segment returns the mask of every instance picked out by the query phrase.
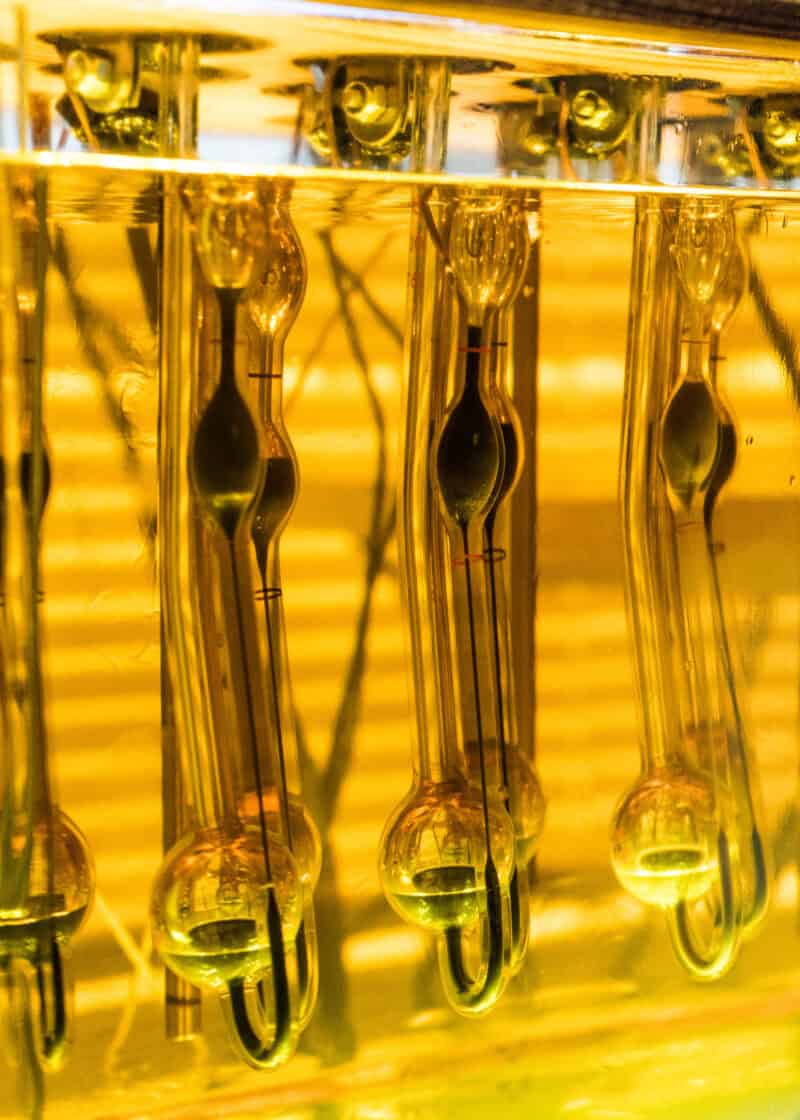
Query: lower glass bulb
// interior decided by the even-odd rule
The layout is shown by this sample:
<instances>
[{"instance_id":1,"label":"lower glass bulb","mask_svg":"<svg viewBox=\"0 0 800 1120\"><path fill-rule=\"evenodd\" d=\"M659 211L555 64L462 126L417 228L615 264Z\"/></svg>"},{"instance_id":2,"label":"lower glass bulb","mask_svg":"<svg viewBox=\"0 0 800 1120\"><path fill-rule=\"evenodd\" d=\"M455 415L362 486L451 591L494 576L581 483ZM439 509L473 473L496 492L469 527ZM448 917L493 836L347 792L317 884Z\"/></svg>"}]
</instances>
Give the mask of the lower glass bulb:
<instances>
[{"instance_id":1,"label":"lower glass bulb","mask_svg":"<svg viewBox=\"0 0 800 1120\"><path fill-rule=\"evenodd\" d=\"M673 907L679 902L700 897L713 887L717 874L717 842L719 822L714 793L709 782L699 774L675 767L656 770L640 780L619 804L612 827L612 864L619 881L631 894L646 904L662 907Z\"/></svg>"},{"instance_id":2,"label":"lower glass bulb","mask_svg":"<svg viewBox=\"0 0 800 1120\"><path fill-rule=\"evenodd\" d=\"M234 980L255 981L272 967L267 921L267 876L261 832L255 828L248 828L233 836L218 829L200 830L178 843L168 854L153 887L151 909L155 948L165 962L176 974L206 989L223 990ZM289 850L277 836L269 834L269 854L272 879L281 916L284 941L290 944L298 931L302 908L302 890L296 865Z\"/></svg>"},{"instance_id":3,"label":"lower glass bulb","mask_svg":"<svg viewBox=\"0 0 800 1120\"><path fill-rule=\"evenodd\" d=\"M73 821L58 809L54 809L33 827L30 837L31 843L25 878L22 878L23 851L28 834L20 828L12 840L12 847L19 856L11 867L3 869L3 883L0 892L0 963L13 956L32 960L36 958L43 943L53 935L63 945L77 932L87 916L94 892L94 873L87 842ZM24 887L14 891L14 868L19 868Z\"/></svg>"},{"instance_id":4,"label":"lower glass bulb","mask_svg":"<svg viewBox=\"0 0 800 1120\"><path fill-rule=\"evenodd\" d=\"M425 782L402 803L389 821L383 838L380 871L383 888L392 907L405 919L425 928L440 930L473 925L486 913L486 892L484 876L487 855L484 809L480 798L470 787L457 782ZM491 852L501 883L507 885L514 863L514 841L511 819L500 804L490 806L488 813Z\"/></svg>"}]
</instances>

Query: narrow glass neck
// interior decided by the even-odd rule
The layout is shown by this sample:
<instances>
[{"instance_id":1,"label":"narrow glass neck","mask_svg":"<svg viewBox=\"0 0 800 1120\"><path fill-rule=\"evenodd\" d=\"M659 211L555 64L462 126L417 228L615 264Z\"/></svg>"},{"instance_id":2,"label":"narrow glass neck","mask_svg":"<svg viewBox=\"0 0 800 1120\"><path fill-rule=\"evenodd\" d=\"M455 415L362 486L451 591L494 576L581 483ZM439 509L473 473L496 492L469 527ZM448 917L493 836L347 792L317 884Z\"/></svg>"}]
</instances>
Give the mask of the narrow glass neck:
<instances>
[{"instance_id":1,"label":"narrow glass neck","mask_svg":"<svg viewBox=\"0 0 800 1120\"><path fill-rule=\"evenodd\" d=\"M681 342L680 379L712 381L712 352L713 334L707 323L707 317L702 310L690 309L687 315Z\"/></svg>"},{"instance_id":2,"label":"narrow glass neck","mask_svg":"<svg viewBox=\"0 0 800 1120\"><path fill-rule=\"evenodd\" d=\"M702 521L676 519L676 549L679 571L678 621L681 628L677 661L679 670L681 717L684 749L695 755L693 762L707 773L715 774L717 750L713 748L722 723L721 698L721 663L715 623L716 598L713 569L706 529Z\"/></svg>"}]
</instances>

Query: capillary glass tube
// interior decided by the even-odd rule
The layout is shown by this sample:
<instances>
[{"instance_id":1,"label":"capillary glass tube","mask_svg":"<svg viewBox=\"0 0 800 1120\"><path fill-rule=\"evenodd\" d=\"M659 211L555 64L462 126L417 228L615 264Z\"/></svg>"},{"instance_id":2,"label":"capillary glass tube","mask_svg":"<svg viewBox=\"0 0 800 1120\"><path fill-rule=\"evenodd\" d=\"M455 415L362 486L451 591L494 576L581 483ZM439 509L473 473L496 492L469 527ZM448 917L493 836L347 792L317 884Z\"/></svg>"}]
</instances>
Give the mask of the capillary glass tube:
<instances>
[{"instance_id":1,"label":"capillary glass tube","mask_svg":"<svg viewBox=\"0 0 800 1120\"><path fill-rule=\"evenodd\" d=\"M296 501L300 484L296 454L285 425L282 407L284 349L286 338L300 311L306 288L306 266L302 246L290 215L288 186L275 185L265 201L267 225L266 248L262 274L252 290L248 303L252 331L248 371L251 400L262 427L265 480L252 522L251 535L258 580L255 598L263 615L264 659L269 731L273 737L272 750L279 763L278 788L288 845L297 865L303 888L303 915L295 941L300 1030L305 1026L313 1013L318 987L318 961L313 894L321 869L321 843L316 825L303 801L287 643L280 564L280 540ZM247 774L250 792L242 809L244 817L256 817L255 774ZM278 807L266 803L267 814L276 813Z\"/></svg>"},{"instance_id":2,"label":"capillary glass tube","mask_svg":"<svg viewBox=\"0 0 800 1120\"><path fill-rule=\"evenodd\" d=\"M716 393L721 425L719 461L704 503L704 518L708 540L714 615L719 653L721 657L721 679L725 682L724 699L728 756L728 772L736 824L736 835L743 875L741 922L743 936L751 937L766 913L769 902L769 859L762 835L760 782L756 762L750 746L742 696L736 684L737 669L727 622L718 558L721 551L714 537L713 516L718 495L733 472L737 456L738 440L735 421L718 376L724 357L721 353L720 342L724 329L743 297L748 285L748 264L745 249L740 239L735 237L727 266L718 284L715 296L709 307L705 326L709 339L708 365L709 379Z\"/></svg>"},{"instance_id":3,"label":"capillary glass tube","mask_svg":"<svg viewBox=\"0 0 800 1120\"><path fill-rule=\"evenodd\" d=\"M657 201L643 198L638 204L620 481L626 554L626 585L642 718L642 776L617 809L612 840L613 867L624 886L644 902L664 908L676 956L695 979L714 979L735 960L743 921L754 920L763 909L761 840L754 826L743 837L735 804L743 788L733 789L730 772L739 750L731 750L731 735L738 735L736 688L721 651L722 606L711 553L710 527L715 498L731 471L729 415L717 395L710 358L724 321L722 303L731 303L722 280L728 273L735 238L732 212L727 204L712 200ZM752 846L752 905L743 907L742 857L744 845ZM703 938L696 927L699 907L715 915Z\"/></svg>"},{"instance_id":4,"label":"capillary glass tube","mask_svg":"<svg viewBox=\"0 0 800 1120\"><path fill-rule=\"evenodd\" d=\"M165 201L165 270L176 289L176 317L164 342L165 366L162 370L162 595L171 676L175 686L177 723L197 826L169 852L154 885L151 907L155 946L171 969L192 983L222 995L232 1041L245 1060L257 1067L276 1066L292 1054L298 1033L297 985L289 962L304 910L298 867L288 845L279 763L264 743L267 717L251 564L252 526L264 482L265 457L261 427L248 402L246 371L242 364L246 295L262 274L267 226L264 198L251 181L223 179L177 185ZM208 293L201 332L193 332L192 300L185 295L195 281ZM207 684L229 681L222 704L207 704ZM195 333L211 348L203 362L195 351ZM254 793L254 817L243 816L242 807ZM187 369L205 374L205 385L187 375ZM217 649L217 664L210 663L210 649Z\"/></svg>"},{"instance_id":5,"label":"capillary glass tube","mask_svg":"<svg viewBox=\"0 0 800 1120\"><path fill-rule=\"evenodd\" d=\"M533 760L533 742L522 744L518 726L508 587L509 574L508 549L511 543L508 522L512 497L524 471L531 468L525 461L525 443L521 420L508 385L510 373L509 335L513 330L514 300L495 318L489 374L489 393L492 410L499 422L503 449L503 473L494 501L484 521L484 570L487 587L490 637L490 654L494 679L495 715L498 754L506 807L513 821L515 842L515 865L509 887L512 930L510 971L513 975L524 964L529 934L528 866L533 858L544 823L545 800ZM538 210L523 214L527 227L538 236ZM530 374L526 367L519 375Z\"/></svg>"},{"instance_id":6,"label":"capillary glass tube","mask_svg":"<svg viewBox=\"0 0 800 1120\"><path fill-rule=\"evenodd\" d=\"M45 326L48 249L46 184L44 178L34 174L7 178L4 187L4 237L15 258L4 266L4 285L11 286L9 303L16 305L16 317L9 315L4 331L2 495L3 764L0 809L0 965L11 987L19 987L24 1015L30 1017L37 1062L44 1071L60 1068L67 1053L70 1035L70 1004L64 958L72 938L85 920L93 898L94 878L91 857L85 839L57 803L50 763L42 672L40 605L43 597L40 550L42 520L50 488L50 467L44 428ZM30 975L35 978L39 1014L30 1015Z\"/></svg>"}]
</instances>

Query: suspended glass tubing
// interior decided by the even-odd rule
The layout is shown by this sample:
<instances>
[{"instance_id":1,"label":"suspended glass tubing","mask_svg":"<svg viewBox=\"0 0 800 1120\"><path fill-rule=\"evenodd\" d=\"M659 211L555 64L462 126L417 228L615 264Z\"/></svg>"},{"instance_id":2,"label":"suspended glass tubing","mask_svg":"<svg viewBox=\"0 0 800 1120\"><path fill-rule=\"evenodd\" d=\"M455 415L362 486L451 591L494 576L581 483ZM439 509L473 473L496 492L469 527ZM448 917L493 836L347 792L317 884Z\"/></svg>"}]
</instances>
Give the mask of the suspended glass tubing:
<instances>
[{"instance_id":1,"label":"suspended glass tubing","mask_svg":"<svg viewBox=\"0 0 800 1120\"><path fill-rule=\"evenodd\" d=\"M269 1068L287 1059L315 1007L318 971L313 896L321 861L319 837L300 796L280 581L279 540L296 498L297 465L280 410L283 341L300 307L305 289L305 264L283 192L235 180L186 186L182 198L190 217L192 245L205 283L217 302L205 307L215 338L204 363L214 389L195 409L185 470L173 480L178 493L189 487L194 532L198 535L196 608L207 662L215 649L219 664L208 666L209 680L230 682L222 708L213 703L208 757L201 757L202 743L188 744L199 756L188 760L195 809L210 804L204 782L216 791L199 830L181 840L168 856L153 889L154 942L168 966L191 983L222 994L233 1042L250 1065ZM203 553L213 555L212 565L200 563ZM240 351L247 352L247 366L237 360Z\"/></svg>"},{"instance_id":2,"label":"suspended glass tubing","mask_svg":"<svg viewBox=\"0 0 800 1120\"><path fill-rule=\"evenodd\" d=\"M718 496L733 471L736 454L735 424L719 387L720 337L745 287L746 259L736 236L734 208L724 201L689 197L680 202L643 200L638 208L633 299L641 333L630 348L626 379L621 486L627 563L626 580L642 712L642 775L616 812L611 849L615 870L624 886L644 902L664 908L675 954L692 977L713 980L733 965L742 936L751 934L764 914L768 899L768 872L757 812L756 777L750 756L731 656L713 538L713 513ZM648 344L647 331L666 340Z\"/></svg>"},{"instance_id":3,"label":"suspended glass tubing","mask_svg":"<svg viewBox=\"0 0 800 1120\"><path fill-rule=\"evenodd\" d=\"M245 179L165 176L161 230L162 308L160 513L164 634L189 811L153 885L153 940L166 965L185 983L220 994L234 1045L250 1065L269 1068L287 1060L315 1009L319 974L313 896L321 865L320 841L300 788L280 565L280 541L297 498L299 468L282 413L283 348L305 296L306 268L285 185ZM509 613L508 506L523 473L534 469L516 407L511 346L538 216L537 197L518 188L419 187L412 234L401 518L401 578L408 617L416 707L414 787L386 824L379 870L388 901L403 918L435 933L443 992L456 1012L472 1016L490 1010L525 960L530 925L528 871L543 827L544 801L529 742L520 741ZM736 425L719 383L720 341L746 285L747 265L729 202L690 198L639 201L621 465L628 601L642 717L642 773L615 816L612 857L620 881L636 898L663 909L676 955L693 977L721 976L767 910L768 872L757 814L757 780L734 674L713 534L715 505L736 464ZM18 283L19 389L4 376L2 464L19 461L16 527L12 473L4 470L0 559L16 534L26 549L26 586L13 588L2 565L2 605L23 618L25 688L13 679L18 632L2 620L3 732L10 746L3 774L0 964L27 994L31 968L39 995L38 1040L43 1068L60 1061L69 1034L62 954L90 906L93 872L84 840L55 802L48 765L38 630L40 528L50 485L42 397L47 201L42 181L20 196ZM297 61L313 78L302 90L301 130L319 165L372 171L445 169L451 79L503 67L473 60L359 55ZM677 91L672 80L573 73L563 76L513 78L514 100L471 106L497 121L497 171L561 180L658 178L646 137L663 124L659 104ZM67 92L55 109L91 151L194 155L203 37L55 36ZM736 145L702 149L726 181L791 179L797 166L797 95L749 100ZM160 84L178 59L181 77L174 90Z\"/></svg>"},{"instance_id":4,"label":"suspended glass tubing","mask_svg":"<svg viewBox=\"0 0 800 1120\"><path fill-rule=\"evenodd\" d=\"M14 196L14 272L16 312L17 364L5 362L3 385L0 526L0 696L3 762L0 783L0 968L20 998L11 1001L24 1021L19 1028L33 1038L37 1064L46 1072L61 1067L72 1035L65 961L71 940L83 923L93 900L93 868L86 842L77 827L58 806L50 764L42 673L39 610L43 595L40 568L41 527L50 489L50 461L44 426L43 393L46 279L49 253L47 230L48 201L45 180L34 173L20 182ZM39 1003L37 1012L31 1008L31 992ZM8 472L7 463L17 464L16 471Z\"/></svg>"},{"instance_id":5,"label":"suspended glass tubing","mask_svg":"<svg viewBox=\"0 0 800 1120\"><path fill-rule=\"evenodd\" d=\"M382 842L380 869L388 900L403 917L438 932L439 965L445 994L454 1008L467 1015L490 1009L524 960L528 934L528 868L543 819L543 797L526 751L517 743L509 658L509 622L506 609L504 551L497 541L497 518L518 479L524 459L519 422L505 384L507 354L499 318L516 300L527 263L530 239L524 206L500 192L465 191L423 195L411 246L428 241L439 277L427 286L423 267L415 274L411 298L434 305L417 311L450 330L443 338L443 359L428 377L427 363L412 352L408 366L405 462L423 481L415 488L406 477L403 574L409 612L430 609L417 586L421 557L430 557L429 592L446 610L431 620L411 616L412 648L416 629L430 624L435 632L432 669L440 699L438 743L420 750L414 766L416 786L390 819ZM480 949L477 963L466 949L477 933ZM421 716L417 729L420 745L429 733ZM417 416L421 408L428 419L428 438ZM427 705L417 696L418 714Z\"/></svg>"}]
</instances>

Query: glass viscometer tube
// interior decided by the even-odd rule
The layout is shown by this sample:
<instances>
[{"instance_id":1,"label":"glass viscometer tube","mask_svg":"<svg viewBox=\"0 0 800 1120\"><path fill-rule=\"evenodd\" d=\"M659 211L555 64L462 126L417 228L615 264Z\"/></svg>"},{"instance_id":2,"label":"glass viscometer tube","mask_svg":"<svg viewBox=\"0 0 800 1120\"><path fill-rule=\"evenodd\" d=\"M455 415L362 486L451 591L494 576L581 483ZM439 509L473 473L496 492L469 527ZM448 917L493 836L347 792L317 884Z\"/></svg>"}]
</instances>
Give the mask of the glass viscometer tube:
<instances>
[{"instance_id":1,"label":"glass viscometer tube","mask_svg":"<svg viewBox=\"0 0 800 1120\"><path fill-rule=\"evenodd\" d=\"M498 419L487 405L492 332L506 286L511 288L515 258L525 253L525 239L514 245L516 230L492 196L468 195L457 198L450 216L446 253L458 299L457 347L452 398L433 442L430 471L449 539L449 557L452 566L448 652L457 700L456 709L468 776L475 779L483 810L486 857L484 869L490 952L511 954L511 914L503 914L510 902L511 879L518 885L515 862L508 884L501 884L493 856L489 811L491 802L508 812L504 771L508 767L498 748L499 729L494 724L494 687L489 610L484 585L474 570L484 559L484 525L497 500L503 482L505 446ZM440 965L444 981L457 993L471 993L472 983L463 958L462 927L449 927L440 946ZM462 335L461 322L466 319L466 336Z\"/></svg>"},{"instance_id":2,"label":"glass viscometer tube","mask_svg":"<svg viewBox=\"0 0 800 1120\"><path fill-rule=\"evenodd\" d=\"M222 993L233 1041L247 1061L256 1066L272 1066L288 1057L295 1045L296 1029L286 948L297 936L302 906L298 869L286 842L286 823L280 816L278 832L263 807L276 783L277 759L265 771L259 741L266 719L256 682L264 677L259 654L250 570L251 527L264 479L264 459L260 429L240 388L236 346L242 317L240 305L259 272L264 253L266 230L263 202L252 183L218 179L210 184L189 186L165 198L165 274L179 295L185 294L188 268L181 201L189 212L196 267L215 298L219 342L216 384L206 401L187 400L180 361L193 347L184 322L167 332L164 374L162 419L163 595L171 674L177 685L178 721L199 826L170 851L153 887L152 913L155 945L171 969L194 984ZM215 726L206 705L202 677L213 680L203 636L213 626L219 626L219 644L226 671L229 723ZM198 546L208 547L220 577L212 600L196 595L188 604L179 577L182 568L198 571ZM241 818L247 768L255 774L256 821ZM263 990L266 982L272 986L271 1008Z\"/></svg>"},{"instance_id":3,"label":"glass viscometer tube","mask_svg":"<svg viewBox=\"0 0 800 1120\"><path fill-rule=\"evenodd\" d=\"M507 721L514 702L503 672L501 625L509 639L494 543L496 515L519 476L520 454L519 424L510 400L502 394L497 384L498 334L501 313L514 302L525 274L529 249L527 218L520 204L502 195L465 193L458 197L449 225L446 255L466 329L466 345L459 345L453 381L453 399L441 426L432 469L450 541L452 604L450 652L459 703L460 728L468 771L479 790L484 804L495 797L511 816L516 836L529 830L522 816L523 795L531 795L531 782L524 782L523 759L512 746ZM517 971L524 957L528 931L526 879L515 861L508 886L510 971ZM463 971L459 958L460 942L453 933L445 943L454 977ZM492 426L497 440L497 459L492 463L488 437ZM475 580L470 569L484 560L483 581Z\"/></svg>"},{"instance_id":4,"label":"glass viscometer tube","mask_svg":"<svg viewBox=\"0 0 800 1120\"><path fill-rule=\"evenodd\" d=\"M741 904L733 859L738 855L731 827L731 803L720 662L714 613L715 596L707 527L720 473L729 473L730 465L724 461L726 423L710 371L709 309L728 266L736 234L730 206L714 200L684 199L680 205L671 250L685 310L678 378L664 409L659 432L659 454L667 500L672 513L677 572L674 588L678 640L674 648L681 734L695 765L712 784L718 818L717 850L721 905L713 926L719 926L718 944L698 949L691 925L689 899L681 898L666 917L676 954L691 971L702 977L717 977L733 960L738 942Z\"/></svg>"},{"instance_id":5,"label":"glass viscometer tube","mask_svg":"<svg viewBox=\"0 0 800 1120\"><path fill-rule=\"evenodd\" d=\"M734 802L753 800L733 777L740 751L741 720L724 637L724 620L709 535L714 502L733 465L735 437L730 414L717 394L711 360L721 331L736 302L728 287L735 282L733 214L725 203L688 198L679 204L644 199L638 204L621 473L628 601L643 719L643 774L617 810L612 847L615 870L624 885L644 901L664 907L676 954L691 974L701 979L719 976L734 960L742 920L752 922L763 908L763 856L753 814L743 837ZM700 947L693 927L694 899L701 899L713 916L705 945ZM751 846L752 886L749 903L743 904L741 858L744 846Z\"/></svg>"},{"instance_id":6,"label":"glass viscometer tube","mask_svg":"<svg viewBox=\"0 0 800 1120\"><path fill-rule=\"evenodd\" d=\"M256 598L263 606L266 672L264 686L268 699L269 724L279 765L278 788L289 848L296 861L304 889L303 916L295 942L298 995L298 1025L301 1030L313 1014L318 985L318 969L313 894L321 868L321 844L318 831L302 799L280 568L279 541L296 502L299 484L296 455L285 426L282 409L283 359L285 340L299 312L305 294L306 266L300 241L290 216L288 187L275 186L266 201L267 229L263 273L247 301L250 319L255 329L248 370L253 402L261 421L265 455L265 480L252 522L251 534L259 581ZM248 796L242 813L253 817L258 810L254 792ZM267 814L275 814L279 806L265 804ZM256 775L248 775L248 786Z\"/></svg>"},{"instance_id":7,"label":"glass viscometer tube","mask_svg":"<svg viewBox=\"0 0 800 1120\"><path fill-rule=\"evenodd\" d=\"M454 209L452 194L442 200L422 193L414 210L412 227L409 327L407 333L404 415L406 420L399 501L400 551L405 614L409 624L410 660L414 681L416 743L413 787L386 823L378 868L388 901L403 918L439 934L440 966L445 993L454 1010L471 1015L490 1009L501 993L507 980L508 924L505 918L507 887L513 865L513 828L503 805L497 799L487 803L469 777L456 723L453 665L448 653L447 544L439 502L431 477L431 447L445 412L447 375L459 315L441 247ZM479 975L472 981L464 974L454 975L448 955L461 930L481 930ZM487 882L486 869L489 852L496 872ZM496 472L499 444L493 430Z\"/></svg>"},{"instance_id":8,"label":"glass viscometer tube","mask_svg":"<svg viewBox=\"0 0 800 1120\"><path fill-rule=\"evenodd\" d=\"M714 791L707 780L689 765L681 738L672 668L669 614L663 601L671 573L672 551L663 545L669 536L670 512L664 497L656 434L671 387L663 370L675 370L680 352L680 307L678 283L670 251L674 224L673 209L659 199L641 198L637 205L631 289L631 308L622 427L620 479L628 618L634 652L641 727L641 775L615 811L612 836L612 863L623 886L643 902L669 910L683 898L703 896L715 885L717 874L717 817Z\"/></svg>"},{"instance_id":9,"label":"glass viscometer tube","mask_svg":"<svg viewBox=\"0 0 800 1120\"><path fill-rule=\"evenodd\" d=\"M69 1035L67 986L63 958L69 942L84 921L93 897L93 868L86 841L72 821L58 808L51 775L42 677L40 540L41 525L50 487L50 469L43 423L45 304L48 249L46 184L34 174L6 185L14 202L14 238L9 222L4 232L17 251L11 281L17 310L14 339L5 331L4 344L7 371L3 377L2 528L3 590L2 602L4 695L2 793L0 810L0 964L13 984L17 967L33 967L40 1010L33 1024L39 1063L45 1069L58 1068L65 1057ZM9 358L16 352L17 368L12 374Z\"/></svg>"}]
</instances>

